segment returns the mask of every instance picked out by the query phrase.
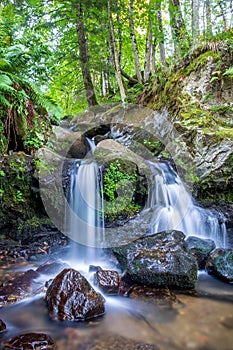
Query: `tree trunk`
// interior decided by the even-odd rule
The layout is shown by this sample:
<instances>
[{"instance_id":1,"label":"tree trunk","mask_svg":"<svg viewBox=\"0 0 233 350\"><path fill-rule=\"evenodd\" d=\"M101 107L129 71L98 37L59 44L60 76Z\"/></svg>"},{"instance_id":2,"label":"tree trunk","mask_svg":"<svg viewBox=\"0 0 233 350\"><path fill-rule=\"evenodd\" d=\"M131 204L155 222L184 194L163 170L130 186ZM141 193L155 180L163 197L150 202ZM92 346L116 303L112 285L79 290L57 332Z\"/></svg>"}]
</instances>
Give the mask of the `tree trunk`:
<instances>
[{"instance_id":1,"label":"tree trunk","mask_svg":"<svg viewBox=\"0 0 233 350\"><path fill-rule=\"evenodd\" d=\"M159 41L160 55L160 59L163 66L166 66L166 62L165 47L164 42L165 42L164 38L164 34L162 20L161 3L161 1L159 1L158 6L158 8L156 12L158 25L159 37Z\"/></svg>"},{"instance_id":2,"label":"tree trunk","mask_svg":"<svg viewBox=\"0 0 233 350\"><path fill-rule=\"evenodd\" d=\"M89 64L88 50L87 41L85 34L84 24L83 19L83 12L81 4L76 5L77 25L78 41L80 62L83 79L84 85L86 91L86 95L88 106L90 107L98 104L95 93L94 88L91 77L90 69Z\"/></svg>"},{"instance_id":3,"label":"tree trunk","mask_svg":"<svg viewBox=\"0 0 233 350\"><path fill-rule=\"evenodd\" d=\"M121 69L120 65L119 58L116 41L114 29L114 25L113 20L111 6L111 0L108 0L108 11L110 26L112 42L114 58L116 70L116 75L120 91L121 98L123 105L125 102L126 97L125 90L123 84L121 73Z\"/></svg>"},{"instance_id":4,"label":"tree trunk","mask_svg":"<svg viewBox=\"0 0 233 350\"><path fill-rule=\"evenodd\" d=\"M205 1L206 13L206 27L207 33L208 35L212 35L212 31L211 14L211 0L207 0Z\"/></svg>"},{"instance_id":5,"label":"tree trunk","mask_svg":"<svg viewBox=\"0 0 233 350\"><path fill-rule=\"evenodd\" d=\"M179 0L169 0L169 5L170 23L172 31L172 37L173 37L175 53L177 54L177 57L180 53L180 49L186 49L189 44L188 36L184 22L182 15L180 4Z\"/></svg>"},{"instance_id":6,"label":"tree trunk","mask_svg":"<svg viewBox=\"0 0 233 350\"><path fill-rule=\"evenodd\" d=\"M151 65L151 73L154 74L156 73L156 57L155 59L156 51L156 39L154 38L152 45L152 50Z\"/></svg>"},{"instance_id":7,"label":"tree trunk","mask_svg":"<svg viewBox=\"0 0 233 350\"><path fill-rule=\"evenodd\" d=\"M133 0L129 0L129 15L130 33L131 39L134 56L134 62L136 75L139 82L142 83L142 78L140 65L138 51L136 39L134 24L134 13Z\"/></svg>"},{"instance_id":8,"label":"tree trunk","mask_svg":"<svg viewBox=\"0 0 233 350\"><path fill-rule=\"evenodd\" d=\"M144 61L144 82L145 82L149 79L151 66L152 47L152 40L153 36L152 31L153 26L152 22L151 11L151 7L152 5L151 0L150 0L149 4L148 23L147 33L146 40L145 56Z\"/></svg>"},{"instance_id":9,"label":"tree trunk","mask_svg":"<svg viewBox=\"0 0 233 350\"><path fill-rule=\"evenodd\" d=\"M224 26L224 30L226 30L227 26L227 20L226 18L224 5L223 0L219 0L218 3L220 8L221 14L223 21Z\"/></svg>"},{"instance_id":10,"label":"tree trunk","mask_svg":"<svg viewBox=\"0 0 233 350\"><path fill-rule=\"evenodd\" d=\"M198 37L200 33L199 32L199 0L192 0L192 34L193 42L196 44L198 41Z\"/></svg>"},{"instance_id":11,"label":"tree trunk","mask_svg":"<svg viewBox=\"0 0 233 350\"><path fill-rule=\"evenodd\" d=\"M122 51L123 41L122 37L121 22L119 13L120 13L119 1L117 0L116 0L117 12L117 16L118 32L118 40L119 44L118 49L119 63L121 64Z\"/></svg>"}]
</instances>

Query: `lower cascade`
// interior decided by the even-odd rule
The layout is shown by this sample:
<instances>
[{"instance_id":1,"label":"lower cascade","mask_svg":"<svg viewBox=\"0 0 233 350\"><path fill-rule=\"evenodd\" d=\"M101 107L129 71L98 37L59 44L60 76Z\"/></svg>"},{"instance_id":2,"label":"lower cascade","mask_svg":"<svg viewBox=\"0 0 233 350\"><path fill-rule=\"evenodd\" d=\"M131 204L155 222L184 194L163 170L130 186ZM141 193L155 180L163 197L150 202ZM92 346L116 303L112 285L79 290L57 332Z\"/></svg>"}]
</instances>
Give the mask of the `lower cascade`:
<instances>
[{"instance_id":1,"label":"lower cascade","mask_svg":"<svg viewBox=\"0 0 233 350\"><path fill-rule=\"evenodd\" d=\"M148 162L152 176L151 187L148 200L147 207L152 210L151 233L174 229L182 231L187 236L193 235L198 237L211 239L215 241L216 246L227 247L227 233L224 218L219 219L212 211L195 205L194 200L186 189L181 179L174 169L169 163L159 162Z\"/></svg>"}]
</instances>

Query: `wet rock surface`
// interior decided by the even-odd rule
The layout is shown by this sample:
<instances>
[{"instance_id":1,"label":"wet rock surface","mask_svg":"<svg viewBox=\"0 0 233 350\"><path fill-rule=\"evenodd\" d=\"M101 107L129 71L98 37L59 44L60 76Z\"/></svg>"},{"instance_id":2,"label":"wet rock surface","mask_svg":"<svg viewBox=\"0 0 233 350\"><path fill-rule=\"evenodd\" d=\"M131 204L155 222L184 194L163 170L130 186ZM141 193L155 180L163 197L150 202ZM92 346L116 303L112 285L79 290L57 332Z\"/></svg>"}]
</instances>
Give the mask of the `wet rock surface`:
<instances>
[{"instance_id":1,"label":"wet rock surface","mask_svg":"<svg viewBox=\"0 0 233 350\"><path fill-rule=\"evenodd\" d=\"M39 273L31 269L23 273L15 273L15 276L11 274L7 277L1 282L0 291L0 305L2 306L8 304L14 303L15 302L40 293L43 289L44 285L42 281L35 281L40 275Z\"/></svg>"},{"instance_id":2,"label":"wet rock surface","mask_svg":"<svg viewBox=\"0 0 233 350\"><path fill-rule=\"evenodd\" d=\"M123 271L125 271L122 277L123 281L130 284L136 284L156 287L167 286L172 288L187 289L193 289L197 280L197 265L195 257L187 251L187 246L185 240L185 235L179 231L171 230L139 238L124 246L116 247L112 249Z\"/></svg>"},{"instance_id":3,"label":"wet rock surface","mask_svg":"<svg viewBox=\"0 0 233 350\"><path fill-rule=\"evenodd\" d=\"M14 349L14 350L24 349L31 350L29 349L36 350L52 350L56 349L56 346L54 341L49 335L41 333L27 333L29 334L25 334L19 335L13 338L7 343L4 345L3 349Z\"/></svg>"},{"instance_id":4,"label":"wet rock surface","mask_svg":"<svg viewBox=\"0 0 233 350\"><path fill-rule=\"evenodd\" d=\"M0 333L4 332L5 330L6 332L6 325L3 321L3 320L0 319Z\"/></svg>"},{"instance_id":5,"label":"wet rock surface","mask_svg":"<svg viewBox=\"0 0 233 350\"><path fill-rule=\"evenodd\" d=\"M119 290L120 280L120 276L118 272L117 271L109 270L100 270L96 272L94 278L94 284L100 288L100 290L107 294L118 294Z\"/></svg>"},{"instance_id":6,"label":"wet rock surface","mask_svg":"<svg viewBox=\"0 0 233 350\"><path fill-rule=\"evenodd\" d=\"M211 252L206 264L206 269L209 274L215 276L228 282L233 282L233 249L230 248L228 249L217 248Z\"/></svg>"},{"instance_id":7,"label":"wet rock surface","mask_svg":"<svg viewBox=\"0 0 233 350\"><path fill-rule=\"evenodd\" d=\"M58 273L69 265L59 262L53 261L52 259L47 261L34 270L30 269L24 272L16 272L6 273L2 276L0 276L0 306L8 305L36 295L44 291L45 289L45 283L41 277L46 275L50 276Z\"/></svg>"},{"instance_id":8,"label":"wet rock surface","mask_svg":"<svg viewBox=\"0 0 233 350\"><path fill-rule=\"evenodd\" d=\"M49 313L52 318L63 320L78 321L85 321L83 320L94 318L101 315L105 312L104 299L102 295L94 290L86 279L77 271L73 269L65 269L58 275L57 275L49 287L45 297L45 301L48 307Z\"/></svg>"},{"instance_id":9,"label":"wet rock surface","mask_svg":"<svg viewBox=\"0 0 233 350\"><path fill-rule=\"evenodd\" d=\"M199 269L204 269L205 267L206 262L211 251L216 248L215 242L213 240L209 239L204 239L197 237L193 236L189 236L186 240L187 246L188 246L188 250L194 255L197 260Z\"/></svg>"},{"instance_id":10,"label":"wet rock surface","mask_svg":"<svg viewBox=\"0 0 233 350\"><path fill-rule=\"evenodd\" d=\"M59 248L67 245L67 237L57 231L46 230L35 234L33 238L29 236L26 240L18 241L11 239L1 235L0 250L0 265L3 263L16 263L30 261L38 261L48 259L48 256L54 252Z\"/></svg>"},{"instance_id":11,"label":"wet rock surface","mask_svg":"<svg viewBox=\"0 0 233 350\"><path fill-rule=\"evenodd\" d=\"M64 269L69 267L69 265L63 262L58 261L58 262L52 259L47 261L46 262L38 267L36 271L41 274L50 275L55 275L59 273Z\"/></svg>"}]
</instances>

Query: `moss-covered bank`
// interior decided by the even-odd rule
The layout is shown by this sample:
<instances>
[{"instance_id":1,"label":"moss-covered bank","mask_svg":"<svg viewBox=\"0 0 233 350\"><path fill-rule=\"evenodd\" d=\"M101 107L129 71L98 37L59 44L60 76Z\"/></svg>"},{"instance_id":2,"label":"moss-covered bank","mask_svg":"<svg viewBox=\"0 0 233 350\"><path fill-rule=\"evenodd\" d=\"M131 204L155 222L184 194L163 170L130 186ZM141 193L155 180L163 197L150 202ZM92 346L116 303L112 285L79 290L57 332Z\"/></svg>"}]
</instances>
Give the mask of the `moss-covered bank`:
<instances>
[{"instance_id":1,"label":"moss-covered bank","mask_svg":"<svg viewBox=\"0 0 233 350\"><path fill-rule=\"evenodd\" d=\"M193 194L203 201L212 201L222 200L226 202L233 201L233 177L232 173L233 145L233 77L231 71L233 64L233 56L232 52L233 42L228 33L225 39L212 42L207 44L193 52L175 67L173 71L159 79L155 79L147 88L139 99L139 103L161 112L166 111L176 133L185 143L189 153L194 163L195 172L192 176L193 188Z\"/></svg>"}]
</instances>

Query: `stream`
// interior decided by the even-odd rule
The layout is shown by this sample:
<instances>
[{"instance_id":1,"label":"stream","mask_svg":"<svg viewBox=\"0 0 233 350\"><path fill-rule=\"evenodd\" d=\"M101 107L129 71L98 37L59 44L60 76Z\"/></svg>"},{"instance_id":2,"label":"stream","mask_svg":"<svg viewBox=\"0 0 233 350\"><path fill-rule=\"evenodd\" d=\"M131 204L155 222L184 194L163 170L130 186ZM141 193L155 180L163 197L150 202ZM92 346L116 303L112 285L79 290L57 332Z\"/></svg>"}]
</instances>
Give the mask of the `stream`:
<instances>
[{"instance_id":1,"label":"stream","mask_svg":"<svg viewBox=\"0 0 233 350\"><path fill-rule=\"evenodd\" d=\"M40 332L48 334L55 340L58 350L137 350L151 349L168 350L184 350L188 349L199 350L233 350L233 291L232 284L227 284L203 272L199 272L195 290L183 292L174 290L175 298L170 307L158 304L152 300L148 301L121 296L105 296L105 315L89 321L81 322L55 321L50 318L44 300L45 291L39 295L0 309L0 318L7 324L7 331L1 334L1 340L2 344L18 334L34 332ZM66 215L65 221L68 225L67 229L76 242L66 247L58 249L53 258L57 261L65 262L71 267L77 270L93 284L93 276L89 271L89 264L99 265L104 269L117 269L115 264L102 254L100 249L94 248L104 246L105 234L103 219L103 198L95 194L100 192L102 184L96 180L98 173L96 164L86 161L75 161L71 173L69 198L70 210ZM144 212L150 212L150 225L148 233L171 229L180 229L187 235L196 235L200 237L214 239L217 246L227 246L227 239L224 219L220 222L212 212L199 207L194 202L174 170L166 163L150 162L149 166L153 176L153 183L148 196L148 201ZM19 266L1 267L1 275L17 270L37 269L38 263ZM83 251L76 247L79 242L91 248ZM56 276L43 275L43 283ZM129 239L130 231L134 236L134 230L126 229L126 234ZM142 214L135 222L144 218ZM123 227L119 229L124 232Z\"/></svg>"},{"instance_id":2,"label":"stream","mask_svg":"<svg viewBox=\"0 0 233 350\"><path fill-rule=\"evenodd\" d=\"M56 342L58 350L69 349L111 349L108 340L112 338L120 344L115 348L137 349L134 344L144 344L139 349L148 349L147 344L153 344L162 350L181 349L210 350L231 350L233 342L233 292L232 285L218 280L208 275L204 272L199 272L198 280L195 291L185 293L175 292L177 299L171 308L161 307L151 302L146 302L119 296L105 296L106 302L106 314L91 321L79 322L55 321L50 319L46 306L43 300L43 293L37 296L0 309L0 317L7 325L7 332L3 333L1 340L6 340L20 333L41 332L49 334ZM91 281L91 276L87 270L87 265L68 261L70 265L78 270ZM69 255L69 249L65 248L60 254L60 259L67 262ZM105 261L99 261L103 268L109 268Z\"/></svg>"}]
</instances>

